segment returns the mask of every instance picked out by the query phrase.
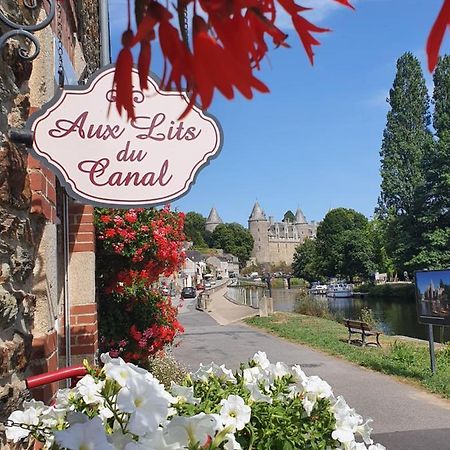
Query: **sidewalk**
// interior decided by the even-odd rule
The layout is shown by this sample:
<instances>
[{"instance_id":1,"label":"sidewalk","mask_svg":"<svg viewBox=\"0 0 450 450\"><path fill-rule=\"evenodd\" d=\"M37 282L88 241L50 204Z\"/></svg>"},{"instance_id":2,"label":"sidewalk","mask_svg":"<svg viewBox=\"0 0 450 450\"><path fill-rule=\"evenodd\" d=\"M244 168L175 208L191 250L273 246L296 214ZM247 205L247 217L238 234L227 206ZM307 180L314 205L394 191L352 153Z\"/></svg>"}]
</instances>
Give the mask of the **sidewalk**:
<instances>
[{"instance_id":1,"label":"sidewalk","mask_svg":"<svg viewBox=\"0 0 450 450\"><path fill-rule=\"evenodd\" d=\"M282 361L290 365L299 363L308 375L318 375L330 383L336 395L342 394L351 406L365 417L374 418L373 440L386 446L388 450L450 450L450 402L399 381L392 377L370 371L347 362L287 341L240 323L232 323L238 315L237 305L232 304L225 299L215 298L213 304L217 301L212 312L224 325L220 324L206 313L195 310L194 302L187 302L180 314L180 319L186 330L178 347L174 349L174 356L189 369L196 370L200 362L207 363L213 361L224 363L228 368L237 369L240 362L249 360L257 350L264 350L271 361ZM249 311L242 311L241 315L245 315Z\"/></svg>"}]
</instances>

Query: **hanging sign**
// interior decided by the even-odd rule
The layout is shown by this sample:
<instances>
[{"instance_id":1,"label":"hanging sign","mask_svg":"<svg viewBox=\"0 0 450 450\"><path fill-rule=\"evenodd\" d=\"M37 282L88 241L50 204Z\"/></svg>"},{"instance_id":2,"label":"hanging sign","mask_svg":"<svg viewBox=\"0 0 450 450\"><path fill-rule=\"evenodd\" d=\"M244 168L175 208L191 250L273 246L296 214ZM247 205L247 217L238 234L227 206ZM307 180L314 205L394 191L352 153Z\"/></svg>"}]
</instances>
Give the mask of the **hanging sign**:
<instances>
[{"instance_id":1,"label":"hanging sign","mask_svg":"<svg viewBox=\"0 0 450 450\"><path fill-rule=\"evenodd\" d=\"M28 124L33 133L33 153L55 172L71 194L86 203L102 206L126 207L133 206L149 206L167 203L186 194L194 182L197 174L220 151L222 140L221 128L216 120L196 107L182 120L177 119L185 109L189 100L184 93L161 90L153 79L149 77L149 89L143 92L136 88L134 92L135 119L128 121L119 115L115 106L115 93L113 89L114 67L109 66L96 74L87 86L67 86L59 95L30 117ZM139 86L138 72L133 70L133 86Z\"/></svg>"}]
</instances>

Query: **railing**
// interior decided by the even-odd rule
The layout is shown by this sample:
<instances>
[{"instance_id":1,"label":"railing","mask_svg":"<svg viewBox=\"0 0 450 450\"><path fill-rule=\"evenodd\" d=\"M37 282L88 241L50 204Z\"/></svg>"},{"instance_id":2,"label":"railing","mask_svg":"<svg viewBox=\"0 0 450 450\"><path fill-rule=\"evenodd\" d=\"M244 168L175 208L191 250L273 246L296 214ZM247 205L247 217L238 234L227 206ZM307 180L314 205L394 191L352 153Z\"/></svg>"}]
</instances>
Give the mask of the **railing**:
<instances>
[{"instance_id":1,"label":"railing","mask_svg":"<svg viewBox=\"0 0 450 450\"><path fill-rule=\"evenodd\" d=\"M232 302L241 305L245 305L257 309L260 307L260 302L264 297L268 297L268 291L266 287L258 285L254 286L248 285L232 285L227 287L227 291L225 297Z\"/></svg>"}]
</instances>

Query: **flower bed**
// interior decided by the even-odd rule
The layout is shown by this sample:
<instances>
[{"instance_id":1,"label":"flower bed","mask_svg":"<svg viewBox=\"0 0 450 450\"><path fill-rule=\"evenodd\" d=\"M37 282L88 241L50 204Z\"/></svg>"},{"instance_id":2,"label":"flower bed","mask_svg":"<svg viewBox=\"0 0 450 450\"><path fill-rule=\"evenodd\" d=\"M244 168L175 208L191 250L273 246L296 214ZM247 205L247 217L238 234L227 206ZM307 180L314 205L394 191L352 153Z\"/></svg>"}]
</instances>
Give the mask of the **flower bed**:
<instances>
[{"instance_id":1,"label":"flower bed","mask_svg":"<svg viewBox=\"0 0 450 450\"><path fill-rule=\"evenodd\" d=\"M258 352L248 364L235 373L225 367L214 364L203 366L186 378L182 386L173 383L169 391L149 372L132 364L105 354L101 357L105 367L101 369L88 368L89 373L72 389L65 389L58 392L55 405L49 408L37 401L25 402L25 410L12 412L6 432L7 439L17 442L31 435L45 444L45 448L76 450L136 450L221 449L292 450L296 449L335 450L383 450L383 445L372 443L370 419L366 421L349 406L342 397L335 397L329 384L315 376L307 377L298 364L290 368L283 363L271 364L263 352Z\"/></svg>"}]
</instances>

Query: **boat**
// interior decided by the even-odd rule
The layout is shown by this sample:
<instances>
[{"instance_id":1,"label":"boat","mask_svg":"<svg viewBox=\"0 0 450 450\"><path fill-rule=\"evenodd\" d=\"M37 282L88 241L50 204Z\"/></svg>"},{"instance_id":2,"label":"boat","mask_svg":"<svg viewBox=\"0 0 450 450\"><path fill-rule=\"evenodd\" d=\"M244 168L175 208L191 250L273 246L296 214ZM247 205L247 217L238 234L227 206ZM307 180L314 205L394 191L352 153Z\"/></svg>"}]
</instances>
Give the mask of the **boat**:
<instances>
[{"instance_id":1,"label":"boat","mask_svg":"<svg viewBox=\"0 0 450 450\"><path fill-rule=\"evenodd\" d=\"M327 293L326 292L327 297L336 298L348 298L353 296L353 286L345 283L336 283L328 286Z\"/></svg>"},{"instance_id":2,"label":"boat","mask_svg":"<svg viewBox=\"0 0 450 450\"><path fill-rule=\"evenodd\" d=\"M310 290L309 288L309 293L312 295L326 295L327 293L328 287L326 284L314 283L311 286Z\"/></svg>"}]
</instances>

